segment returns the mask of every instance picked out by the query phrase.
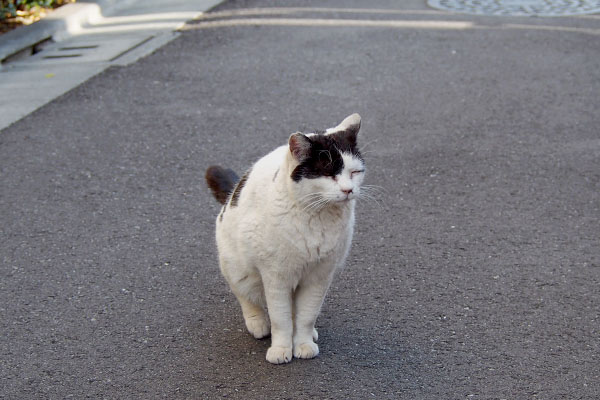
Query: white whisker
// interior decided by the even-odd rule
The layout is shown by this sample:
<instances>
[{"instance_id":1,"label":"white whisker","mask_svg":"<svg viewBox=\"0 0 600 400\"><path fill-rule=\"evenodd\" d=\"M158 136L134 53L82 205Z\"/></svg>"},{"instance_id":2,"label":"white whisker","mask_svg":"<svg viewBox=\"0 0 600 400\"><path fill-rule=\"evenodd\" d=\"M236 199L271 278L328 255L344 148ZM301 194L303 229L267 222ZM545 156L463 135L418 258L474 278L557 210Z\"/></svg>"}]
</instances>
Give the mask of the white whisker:
<instances>
[{"instance_id":1,"label":"white whisker","mask_svg":"<svg viewBox=\"0 0 600 400\"><path fill-rule=\"evenodd\" d=\"M299 198L299 202L300 201L314 197L321 197L321 193L317 192L313 192L305 195Z\"/></svg>"},{"instance_id":2,"label":"white whisker","mask_svg":"<svg viewBox=\"0 0 600 400\"><path fill-rule=\"evenodd\" d=\"M322 209L329 201L329 200L324 198L320 198L310 203L302 209L304 210L302 211L318 211Z\"/></svg>"},{"instance_id":3,"label":"white whisker","mask_svg":"<svg viewBox=\"0 0 600 400\"><path fill-rule=\"evenodd\" d=\"M363 185L362 184L361 189L364 189L369 190L381 193L387 193L387 189L381 186L375 185Z\"/></svg>"},{"instance_id":4,"label":"white whisker","mask_svg":"<svg viewBox=\"0 0 600 400\"><path fill-rule=\"evenodd\" d=\"M379 207L378 208L382 209L384 208L383 205L380 200L376 198L363 193L361 193L358 197L357 195L357 200L361 201L365 201L370 204L375 204Z\"/></svg>"},{"instance_id":5,"label":"white whisker","mask_svg":"<svg viewBox=\"0 0 600 400\"><path fill-rule=\"evenodd\" d=\"M358 196L357 196L359 200L363 200L369 203L375 203L379 208L383 208L383 202L380 197L384 194L387 193L386 189L380 186L374 185L363 185L360 191Z\"/></svg>"}]
</instances>

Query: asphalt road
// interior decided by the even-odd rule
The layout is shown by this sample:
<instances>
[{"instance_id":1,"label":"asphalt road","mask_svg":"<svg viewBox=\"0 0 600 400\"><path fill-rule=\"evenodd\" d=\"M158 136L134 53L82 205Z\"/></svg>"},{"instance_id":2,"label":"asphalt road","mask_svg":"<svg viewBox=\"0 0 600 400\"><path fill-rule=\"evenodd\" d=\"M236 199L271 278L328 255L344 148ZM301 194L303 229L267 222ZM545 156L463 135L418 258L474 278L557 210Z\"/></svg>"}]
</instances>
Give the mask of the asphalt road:
<instances>
[{"instance_id":1,"label":"asphalt road","mask_svg":"<svg viewBox=\"0 0 600 400\"><path fill-rule=\"evenodd\" d=\"M228 1L217 11L270 6L332 7L299 13L222 16L191 24L181 37L133 65L107 70L0 133L0 399L110 398L369 399L595 399L600 397L600 98L598 18L497 18L433 13L420 1L371 1L372 12L344 12L343 8L366 7L361 1ZM354 244L346 268L337 275L318 320L320 356L275 367L264 360L269 340L257 341L244 331L241 311L217 269L213 222L219 208L202 181L206 166L217 163L242 171L297 130L329 128L352 112L360 112L368 183L384 188L377 202L359 203Z\"/></svg>"}]
</instances>

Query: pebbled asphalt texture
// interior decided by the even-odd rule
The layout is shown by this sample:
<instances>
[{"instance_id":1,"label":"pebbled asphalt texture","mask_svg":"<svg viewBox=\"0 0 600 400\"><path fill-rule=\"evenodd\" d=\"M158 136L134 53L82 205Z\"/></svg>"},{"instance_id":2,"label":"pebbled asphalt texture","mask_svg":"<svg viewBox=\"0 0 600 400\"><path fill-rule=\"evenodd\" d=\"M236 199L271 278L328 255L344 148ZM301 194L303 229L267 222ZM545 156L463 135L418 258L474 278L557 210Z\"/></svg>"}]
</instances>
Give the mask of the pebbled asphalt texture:
<instances>
[{"instance_id":1,"label":"pebbled asphalt texture","mask_svg":"<svg viewBox=\"0 0 600 400\"><path fill-rule=\"evenodd\" d=\"M600 118L598 112L600 87L598 18L496 18L432 12L422 1L372 1L373 12L344 12L338 8L366 7L362 1L247 1L229 1L215 9L224 15L191 23L179 38L131 66L111 68L0 132L0 399L106 398L375 399L595 399L600 397ZM318 321L320 356L275 367L264 360L269 340L256 341L245 332L241 312L218 271L213 224L219 208L202 181L206 166L217 163L241 172L296 131L328 128L355 111L363 117L361 136L368 168L367 183L382 187L377 201L359 202L353 247L345 269L336 276ZM297 13L251 16L276 22L247 24L235 21L251 17L227 14L229 10L270 7L330 7ZM440 23L393 26L378 21L417 21L467 22L462 29L440 28ZM346 20L373 21L368 27Z\"/></svg>"}]
</instances>

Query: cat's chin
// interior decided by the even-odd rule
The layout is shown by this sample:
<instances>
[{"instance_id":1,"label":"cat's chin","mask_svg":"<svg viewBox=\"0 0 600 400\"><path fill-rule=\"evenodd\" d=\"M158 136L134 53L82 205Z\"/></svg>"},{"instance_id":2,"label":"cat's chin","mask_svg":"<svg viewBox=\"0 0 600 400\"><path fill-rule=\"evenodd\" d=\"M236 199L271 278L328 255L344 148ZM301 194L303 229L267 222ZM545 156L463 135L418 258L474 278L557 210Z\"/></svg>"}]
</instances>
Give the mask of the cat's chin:
<instances>
[{"instance_id":1,"label":"cat's chin","mask_svg":"<svg viewBox=\"0 0 600 400\"><path fill-rule=\"evenodd\" d=\"M356 197L352 196L354 197L347 197L335 200L335 204L341 205L344 205L349 203L353 201Z\"/></svg>"},{"instance_id":2,"label":"cat's chin","mask_svg":"<svg viewBox=\"0 0 600 400\"><path fill-rule=\"evenodd\" d=\"M342 197L337 201L342 203L346 202L349 202L356 199L357 197L356 195L352 194L348 195L344 197Z\"/></svg>"}]
</instances>

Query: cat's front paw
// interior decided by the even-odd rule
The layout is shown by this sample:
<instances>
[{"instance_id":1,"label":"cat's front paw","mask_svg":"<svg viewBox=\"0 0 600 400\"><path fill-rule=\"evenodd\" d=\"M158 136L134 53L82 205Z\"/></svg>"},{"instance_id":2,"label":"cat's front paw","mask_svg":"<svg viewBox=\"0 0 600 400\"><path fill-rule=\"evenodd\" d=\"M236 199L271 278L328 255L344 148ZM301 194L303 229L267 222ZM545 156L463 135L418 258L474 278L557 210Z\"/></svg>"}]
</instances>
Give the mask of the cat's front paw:
<instances>
[{"instance_id":1,"label":"cat's front paw","mask_svg":"<svg viewBox=\"0 0 600 400\"><path fill-rule=\"evenodd\" d=\"M267 351L266 358L270 363L276 364L289 363L292 359L292 348L285 347L281 347L271 346Z\"/></svg>"},{"instance_id":2,"label":"cat's front paw","mask_svg":"<svg viewBox=\"0 0 600 400\"><path fill-rule=\"evenodd\" d=\"M266 337L270 335L270 325L268 319L264 318L250 318L246 319L246 326L249 332L257 339L261 339Z\"/></svg>"},{"instance_id":3,"label":"cat's front paw","mask_svg":"<svg viewBox=\"0 0 600 400\"><path fill-rule=\"evenodd\" d=\"M301 344L294 346L294 357L299 358L308 359L316 357L319 353L318 345L313 342L306 342Z\"/></svg>"}]
</instances>

